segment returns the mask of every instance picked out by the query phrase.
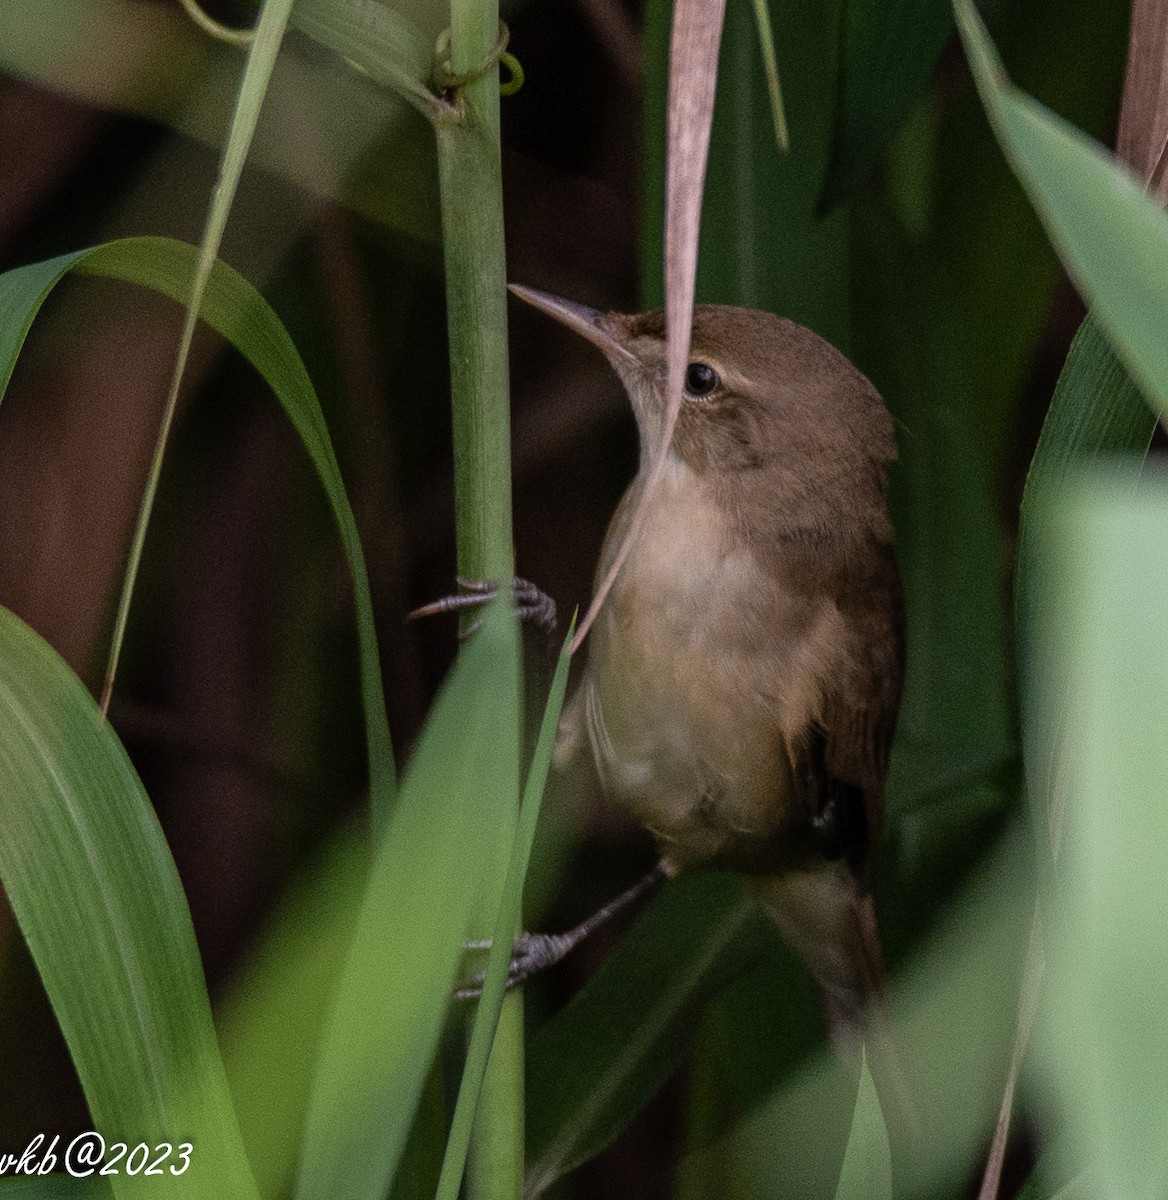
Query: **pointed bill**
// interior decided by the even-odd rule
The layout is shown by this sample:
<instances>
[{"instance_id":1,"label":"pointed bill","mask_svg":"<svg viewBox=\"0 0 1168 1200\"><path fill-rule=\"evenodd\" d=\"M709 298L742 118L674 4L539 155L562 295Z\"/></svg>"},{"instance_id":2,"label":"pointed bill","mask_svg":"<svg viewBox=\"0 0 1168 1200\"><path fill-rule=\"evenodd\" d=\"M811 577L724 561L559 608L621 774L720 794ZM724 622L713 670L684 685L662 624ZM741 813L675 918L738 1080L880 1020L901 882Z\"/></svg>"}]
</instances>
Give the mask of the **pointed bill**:
<instances>
[{"instance_id":1,"label":"pointed bill","mask_svg":"<svg viewBox=\"0 0 1168 1200\"><path fill-rule=\"evenodd\" d=\"M523 285L509 283L508 288L513 295L546 314L600 348L611 361L615 361L618 356L635 361L635 357L622 343L614 329L610 315L602 311Z\"/></svg>"}]
</instances>

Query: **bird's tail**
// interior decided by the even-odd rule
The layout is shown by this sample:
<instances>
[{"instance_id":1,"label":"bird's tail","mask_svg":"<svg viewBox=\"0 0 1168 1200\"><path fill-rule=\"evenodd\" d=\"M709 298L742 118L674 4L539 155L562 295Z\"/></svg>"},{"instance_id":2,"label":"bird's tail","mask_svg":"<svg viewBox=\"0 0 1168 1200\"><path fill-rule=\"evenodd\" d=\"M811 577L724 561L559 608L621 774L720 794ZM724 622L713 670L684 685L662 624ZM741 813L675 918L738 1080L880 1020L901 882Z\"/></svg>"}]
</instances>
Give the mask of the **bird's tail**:
<instances>
[{"instance_id":1,"label":"bird's tail","mask_svg":"<svg viewBox=\"0 0 1168 1200\"><path fill-rule=\"evenodd\" d=\"M863 1047L889 1122L913 1138L920 1125L896 1049L887 1006L887 980L871 894L861 890L853 874L841 863L813 870L753 878L752 887L784 939L805 962L819 986L829 1037L837 1056L858 1075Z\"/></svg>"}]
</instances>

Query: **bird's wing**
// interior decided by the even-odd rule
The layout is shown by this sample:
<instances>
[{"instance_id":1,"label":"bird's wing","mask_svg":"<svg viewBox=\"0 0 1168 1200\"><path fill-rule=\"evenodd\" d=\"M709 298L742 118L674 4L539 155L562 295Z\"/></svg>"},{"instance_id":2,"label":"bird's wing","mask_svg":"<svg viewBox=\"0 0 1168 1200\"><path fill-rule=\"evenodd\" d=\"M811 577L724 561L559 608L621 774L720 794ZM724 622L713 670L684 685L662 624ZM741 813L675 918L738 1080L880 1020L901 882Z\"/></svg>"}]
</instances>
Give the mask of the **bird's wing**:
<instances>
[{"instance_id":1,"label":"bird's wing","mask_svg":"<svg viewBox=\"0 0 1168 1200\"><path fill-rule=\"evenodd\" d=\"M874 563L875 576L842 597L850 643L840 658L845 667L825 685L819 718L808 727L797 754L797 783L828 858L844 858L862 885L867 886L871 857L882 827L885 780L903 685L905 632L902 590L891 548Z\"/></svg>"}]
</instances>

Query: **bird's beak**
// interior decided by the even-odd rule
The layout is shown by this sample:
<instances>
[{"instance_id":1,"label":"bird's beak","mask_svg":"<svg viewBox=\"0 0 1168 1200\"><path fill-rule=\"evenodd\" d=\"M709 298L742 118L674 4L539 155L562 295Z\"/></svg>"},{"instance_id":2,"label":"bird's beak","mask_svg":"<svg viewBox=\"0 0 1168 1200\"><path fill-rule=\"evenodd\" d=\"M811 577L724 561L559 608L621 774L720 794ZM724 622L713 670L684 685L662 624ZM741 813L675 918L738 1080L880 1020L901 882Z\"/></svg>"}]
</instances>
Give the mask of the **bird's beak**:
<instances>
[{"instance_id":1,"label":"bird's beak","mask_svg":"<svg viewBox=\"0 0 1168 1200\"><path fill-rule=\"evenodd\" d=\"M510 284L509 289L515 296L545 313L599 347L614 366L622 359L637 362L636 356L627 348L621 339L613 315L524 285Z\"/></svg>"}]
</instances>

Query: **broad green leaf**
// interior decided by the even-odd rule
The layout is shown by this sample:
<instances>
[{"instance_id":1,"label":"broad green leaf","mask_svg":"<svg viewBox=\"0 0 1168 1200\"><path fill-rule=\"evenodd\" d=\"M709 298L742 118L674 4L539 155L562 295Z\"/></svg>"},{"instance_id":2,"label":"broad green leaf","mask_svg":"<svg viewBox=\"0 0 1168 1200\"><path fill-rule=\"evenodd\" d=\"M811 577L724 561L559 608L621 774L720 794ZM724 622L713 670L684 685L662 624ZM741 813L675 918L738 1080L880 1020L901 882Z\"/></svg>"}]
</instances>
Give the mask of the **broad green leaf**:
<instances>
[{"instance_id":1,"label":"broad green leaf","mask_svg":"<svg viewBox=\"0 0 1168 1200\"><path fill-rule=\"evenodd\" d=\"M1034 382L1036 347L1047 345L1052 313L1059 312L1062 269L1042 230L1041 223L1002 156L974 88L959 96L946 91L931 103L897 143L900 152L917 142L917 161L931 176L918 205L927 214L929 236L922 250L930 286L929 306L914 315L908 331L920 330L943 355L940 366L950 366L950 377L939 376L928 383L935 396L953 397L974 419L972 432L988 457L988 466L1001 472L1017 453L1023 411L1020 406ZM1126 12L1122 6L1069 6L1056 0L1033 0L1024 7L1008 5L999 9L1003 40L1018 71L1033 91L1074 116L1081 127L1102 131L1112 126L1126 43ZM897 162L902 194L908 186L909 163ZM878 189L865 189L861 194L869 207ZM1003 483L1000 473L992 483L996 491Z\"/></svg>"},{"instance_id":2,"label":"broad green leaf","mask_svg":"<svg viewBox=\"0 0 1168 1200\"><path fill-rule=\"evenodd\" d=\"M820 204L827 211L845 197L874 165L925 90L938 56L954 27L950 0L845 0L839 95L830 159Z\"/></svg>"},{"instance_id":3,"label":"broad green leaf","mask_svg":"<svg viewBox=\"0 0 1168 1200\"><path fill-rule=\"evenodd\" d=\"M259 293L228 265L218 261L212 269L200 315L239 350L269 383L302 439L328 497L353 574L361 668L361 684L369 749L371 789L376 809L384 813L393 800L394 766L384 702L368 579L357 530L319 403L300 357L278 317ZM6 387L30 325L50 291L71 269L140 283L182 302L189 296L197 255L194 247L169 239L135 237L18 268L0 276L0 394Z\"/></svg>"},{"instance_id":4,"label":"broad green leaf","mask_svg":"<svg viewBox=\"0 0 1168 1200\"><path fill-rule=\"evenodd\" d=\"M323 848L320 861L291 886L269 925L216 1006L216 1019L226 1071L247 1149L262 1196L288 1196L293 1182L314 1067L313 1047L318 1046L329 1012L331 999L345 962L368 870L368 831L354 827Z\"/></svg>"},{"instance_id":5,"label":"broad green leaf","mask_svg":"<svg viewBox=\"0 0 1168 1200\"><path fill-rule=\"evenodd\" d=\"M0 609L0 876L68 1044L95 1123L105 1141L192 1143L191 1167L186 1175L148 1178L111 1177L117 1195L257 1196L243 1149L219 1055L200 960L182 887L154 812L121 745L79 679L43 640L7 610Z\"/></svg>"},{"instance_id":6,"label":"broad green leaf","mask_svg":"<svg viewBox=\"0 0 1168 1200\"><path fill-rule=\"evenodd\" d=\"M76 1179L58 1174L42 1177L11 1177L0 1179L0 1197L4 1200L108 1200L113 1194L106 1180Z\"/></svg>"},{"instance_id":7,"label":"broad green leaf","mask_svg":"<svg viewBox=\"0 0 1168 1200\"><path fill-rule=\"evenodd\" d=\"M1039 553L1039 609L1049 603L1057 621L1042 620L1051 668L1030 703L1051 709L1042 726L1048 732L1046 750L1058 763L1063 814L1059 860L1044 907L1048 936L1047 1022L1038 1042L1038 1077L1055 1091L1057 1110L1080 1165L1093 1164L1099 1171L1097 1194L1134 1200L1162 1196L1168 1181L1168 1098L1163 1085L1163 1064L1168 1058L1168 1018L1159 999L1168 987L1168 950L1162 933L1168 913L1163 883L1168 867L1168 811L1163 803L1168 747L1163 731L1168 674L1165 598L1168 594L1168 476L1161 470L1116 467L1086 470L1059 490Z\"/></svg>"},{"instance_id":8,"label":"broad green leaf","mask_svg":"<svg viewBox=\"0 0 1168 1200\"><path fill-rule=\"evenodd\" d=\"M449 1005L467 931L498 870L490 857L508 820L514 821L519 771L507 738L518 710L518 649L514 616L495 604L484 616L482 628L465 646L430 715L406 771L401 792L376 853L347 962L325 1035L311 1099L296 1195L299 1200L343 1196L348 1200L381 1200L392 1181L433 1058L443 1017Z\"/></svg>"},{"instance_id":9,"label":"broad green leaf","mask_svg":"<svg viewBox=\"0 0 1168 1200\"><path fill-rule=\"evenodd\" d=\"M1000 61L970 0L954 0L959 26L981 95L1002 147L1031 198L1058 253L1135 378L1161 414L1168 413L1168 290L1168 215L1146 196L1139 184L1098 145L1007 82Z\"/></svg>"},{"instance_id":10,"label":"broad green leaf","mask_svg":"<svg viewBox=\"0 0 1168 1200\"><path fill-rule=\"evenodd\" d=\"M437 109L437 99L428 87L434 60L434 44L406 13L374 0L298 0L291 20L297 28L353 64L376 81L393 88L427 116Z\"/></svg>"},{"instance_id":11,"label":"broad green leaf","mask_svg":"<svg viewBox=\"0 0 1168 1200\"><path fill-rule=\"evenodd\" d=\"M1040 625L1060 626L1064 620L1056 596L1047 595L1039 606L1037 595L1041 562L1039 554L1059 490L1091 460L1107 460L1125 454L1140 462L1146 454L1156 422L1154 413L1120 361L1093 316L1085 318L1063 367L1033 458L1022 503L1015 596L1023 706L1027 741L1027 774L1033 800L1038 805L1040 828L1046 828L1054 811L1057 762L1049 756L1049 739L1040 722L1048 718L1061 721L1048 704L1032 710L1029 703L1049 667L1039 652L1050 640Z\"/></svg>"},{"instance_id":12,"label":"broad green leaf","mask_svg":"<svg viewBox=\"0 0 1168 1200\"><path fill-rule=\"evenodd\" d=\"M576 624L573 618L556 665L524 791L505 884L471 1036L437 1193L438 1200L457 1200L471 1137L471 1130L504 997L514 931L520 927L523 887L537 826L540 805L547 782L568 676L570 649Z\"/></svg>"},{"instance_id":13,"label":"broad green leaf","mask_svg":"<svg viewBox=\"0 0 1168 1200\"><path fill-rule=\"evenodd\" d=\"M1030 467L1022 508L1023 540L1027 537L1026 525L1032 505L1043 502L1041 494L1062 484L1071 474L1076 474L1084 459L1106 457L1133 452L1144 455L1155 427L1155 414L1115 354L1097 321L1090 315L1082 323L1064 363Z\"/></svg>"},{"instance_id":14,"label":"broad green leaf","mask_svg":"<svg viewBox=\"0 0 1168 1200\"><path fill-rule=\"evenodd\" d=\"M836 1200L892 1200L891 1155L888 1136L878 1094L865 1056L862 1061L861 1070L852 1124L836 1194Z\"/></svg>"}]
</instances>

